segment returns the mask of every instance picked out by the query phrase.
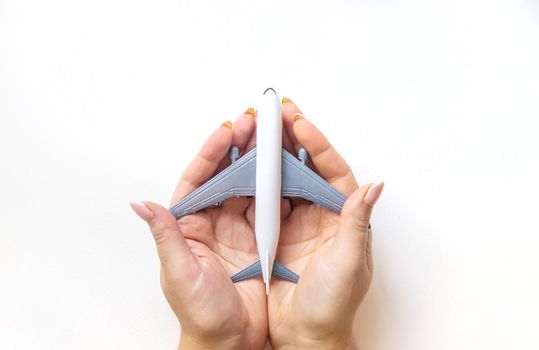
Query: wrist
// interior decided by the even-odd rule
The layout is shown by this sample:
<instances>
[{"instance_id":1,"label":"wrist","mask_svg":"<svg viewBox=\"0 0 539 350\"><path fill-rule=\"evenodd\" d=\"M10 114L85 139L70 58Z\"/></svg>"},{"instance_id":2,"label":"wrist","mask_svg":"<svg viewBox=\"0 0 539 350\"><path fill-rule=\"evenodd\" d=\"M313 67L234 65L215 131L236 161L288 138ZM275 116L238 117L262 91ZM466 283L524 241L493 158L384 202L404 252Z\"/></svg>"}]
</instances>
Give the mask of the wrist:
<instances>
[{"instance_id":1,"label":"wrist","mask_svg":"<svg viewBox=\"0 0 539 350\"><path fill-rule=\"evenodd\" d=\"M274 350L293 350L291 349L300 350L308 350L306 349L313 350L352 350L356 349L352 339L346 341L340 341L336 342L328 341L313 342L293 343L286 345L279 346Z\"/></svg>"},{"instance_id":2,"label":"wrist","mask_svg":"<svg viewBox=\"0 0 539 350\"><path fill-rule=\"evenodd\" d=\"M303 334L297 333L295 337L288 342L280 344L273 349L278 350L287 350L296 349L300 350L305 349L316 350L320 349L329 350L335 349L336 350L354 350L355 348L354 341L352 335L319 336L310 337Z\"/></svg>"},{"instance_id":3,"label":"wrist","mask_svg":"<svg viewBox=\"0 0 539 350\"><path fill-rule=\"evenodd\" d=\"M243 337L238 336L226 338L227 337L216 337L199 335L195 336L181 332L179 345L177 350L200 350L221 349L225 350L232 349L240 349L244 348L245 343Z\"/></svg>"}]
</instances>

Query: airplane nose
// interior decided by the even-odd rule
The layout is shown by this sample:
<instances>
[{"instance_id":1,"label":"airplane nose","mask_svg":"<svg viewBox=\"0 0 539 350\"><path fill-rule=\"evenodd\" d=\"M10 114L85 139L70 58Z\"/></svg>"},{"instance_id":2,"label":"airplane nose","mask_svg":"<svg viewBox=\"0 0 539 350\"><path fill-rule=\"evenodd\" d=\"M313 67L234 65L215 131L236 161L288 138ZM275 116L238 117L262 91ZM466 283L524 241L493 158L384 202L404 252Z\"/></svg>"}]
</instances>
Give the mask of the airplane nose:
<instances>
[{"instance_id":1,"label":"airplane nose","mask_svg":"<svg viewBox=\"0 0 539 350\"><path fill-rule=\"evenodd\" d=\"M269 87L264 91L263 95L267 95L265 94L273 92L274 95L278 95L276 91L273 87Z\"/></svg>"}]
</instances>

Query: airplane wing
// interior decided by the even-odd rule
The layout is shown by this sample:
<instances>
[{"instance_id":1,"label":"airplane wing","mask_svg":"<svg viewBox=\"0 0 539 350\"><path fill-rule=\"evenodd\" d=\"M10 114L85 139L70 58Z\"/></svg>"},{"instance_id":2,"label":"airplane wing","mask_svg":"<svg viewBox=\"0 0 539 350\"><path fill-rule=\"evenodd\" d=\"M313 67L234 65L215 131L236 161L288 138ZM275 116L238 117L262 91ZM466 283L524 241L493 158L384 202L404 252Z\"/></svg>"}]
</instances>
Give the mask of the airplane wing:
<instances>
[{"instance_id":1,"label":"airplane wing","mask_svg":"<svg viewBox=\"0 0 539 350\"><path fill-rule=\"evenodd\" d=\"M255 196L256 176L256 149L254 149L244 155L200 187L195 190L183 199L169 209L169 210L177 219L204 209L234 196Z\"/></svg>"},{"instance_id":2,"label":"airplane wing","mask_svg":"<svg viewBox=\"0 0 539 350\"><path fill-rule=\"evenodd\" d=\"M255 148L234 162L228 167L207 182L170 208L170 212L177 218L202 210L234 196L254 196L256 180L256 148ZM338 213L342 210L346 197L339 192L301 161L283 149L282 154L282 197L301 197Z\"/></svg>"},{"instance_id":3,"label":"airplane wing","mask_svg":"<svg viewBox=\"0 0 539 350\"><path fill-rule=\"evenodd\" d=\"M312 170L302 161L298 159L283 149L282 152L282 197L301 197L316 204L323 206L337 213L340 213L344 204L346 197L338 191Z\"/></svg>"},{"instance_id":4,"label":"airplane wing","mask_svg":"<svg viewBox=\"0 0 539 350\"><path fill-rule=\"evenodd\" d=\"M197 212L234 196L255 196L256 186L256 148L236 160L238 152L236 148L232 164L169 209L172 214L177 218ZM303 150L303 157L300 150L300 160L283 149L282 154L282 197L300 197L339 213L347 198L334 188L305 164L306 156L306 151ZM258 261L231 277L234 283L261 275L261 268L260 261ZM297 283L300 277L280 263L275 260L272 276L278 278Z\"/></svg>"}]
</instances>

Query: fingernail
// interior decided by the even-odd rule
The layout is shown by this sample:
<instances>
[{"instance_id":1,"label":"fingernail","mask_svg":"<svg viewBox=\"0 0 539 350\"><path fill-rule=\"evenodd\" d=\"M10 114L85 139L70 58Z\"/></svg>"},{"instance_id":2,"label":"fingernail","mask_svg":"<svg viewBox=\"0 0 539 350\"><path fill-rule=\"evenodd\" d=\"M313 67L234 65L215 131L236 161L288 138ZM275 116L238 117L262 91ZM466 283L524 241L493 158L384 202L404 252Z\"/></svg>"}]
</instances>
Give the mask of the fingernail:
<instances>
[{"instance_id":1,"label":"fingernail","mask_svg":"<svg viewBox=\"0 0 539 350\"><path fill-rule=\"evenodd\" d=\"M283 97L282 100L282 104L290 103L294 103L291 99L287 97Z\"/></svg>"},{"instance_id":2,"label":"fingernail","mask_svg":"<svg viewBox=\"0 0 539 350\"><path fill-rule=\"evenodd\" d=\"M221 125L231 129L232 127L232 122L230 121L226 121Z\"/></svg>"},{"instance_id":3,"label":"fingernail","mask_svg":"<svg viewBox=\"0 0 539 350\"><path fill-rule=\"evenodd\" d=\"M130 205L133 210L139 217L145 221L149 221L153 218L154 214L147 206L142 203L136 202L129 202Z\"/></svg>"},{"instance_id":4,"label":"fingernail","mask_svg":"<svg viewBox=\"0 0 539 350\"><path fill-rule=\"evenodd\" d=\"M305 117L300 113L295 113L293 116L293 120L296 121L300 120L301 119L305 119Z\"/></svg>"},{"instance_id":5,"label":"fingernail","mask_svg":"<svg viewBox=\"0 0 539 350\"><path fill-rule=\"evenodd\" d=\"M254 117L257 115L257 111L252 107L250 107L243 113L246 114L250 115Z\"/></svg>"},{"instance_id":6,"label":"fingernail","mask_svg":"<svg viewBox=\"0 0 539 350\"><path fill-rule=\"evenodd\" d=\"M364 202L370 206L374 206L378 200L382 192L384 185L383 181L379 183L371 186L368 191L364 198Z\"/></svg>"}]
</instances>

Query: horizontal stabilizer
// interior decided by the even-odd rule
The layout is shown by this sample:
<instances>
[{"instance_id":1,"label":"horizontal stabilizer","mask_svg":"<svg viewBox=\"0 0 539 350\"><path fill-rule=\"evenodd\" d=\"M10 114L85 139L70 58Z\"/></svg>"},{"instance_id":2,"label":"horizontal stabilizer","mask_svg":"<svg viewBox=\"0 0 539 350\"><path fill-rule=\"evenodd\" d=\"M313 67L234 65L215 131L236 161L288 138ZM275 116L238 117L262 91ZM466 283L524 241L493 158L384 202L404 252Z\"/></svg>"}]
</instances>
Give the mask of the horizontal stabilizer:
<instances>
[{"instance_id":1,"label":"horizontal stabilizer","mask_svg":"<svg viewBox=\"0 0 539 350\"><path fill-rule=\"evenodd\" d=\"M299 277L300 276L296 274L290 270L280 263L276 261L273 266L272 276L280 279L289 281L294 283L298 283Z\"/></svg>"},{"instance_id":2,"label":"horizontal stabilizer","mask_svg":"<svg viewBox=\"0 0 539 350\"><path fill-rule=\"evenodd\" d=\"M237 282L248 279L256 277L261 275L262 273L261 264L259 260L251 265L232 276L231 277L232 282L236 283Z\"/></svg>"},{"instance_id":3,"label":"horizontal stabilizer","mask_svg":"<svg viewBox=\"0 0 539 350\"><path fill-rule=\"evenodd\" d=\"M232 282L236 283L237 282L253 278L262 275L261 263L258 261L232 276L231 277ZM299 275L296 274L287 268L279 262L274 262L272 275L273 277L292 282L297 283L299 279Z\"/></svg>"}]
</instances>

